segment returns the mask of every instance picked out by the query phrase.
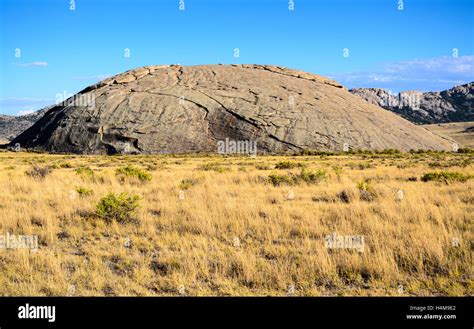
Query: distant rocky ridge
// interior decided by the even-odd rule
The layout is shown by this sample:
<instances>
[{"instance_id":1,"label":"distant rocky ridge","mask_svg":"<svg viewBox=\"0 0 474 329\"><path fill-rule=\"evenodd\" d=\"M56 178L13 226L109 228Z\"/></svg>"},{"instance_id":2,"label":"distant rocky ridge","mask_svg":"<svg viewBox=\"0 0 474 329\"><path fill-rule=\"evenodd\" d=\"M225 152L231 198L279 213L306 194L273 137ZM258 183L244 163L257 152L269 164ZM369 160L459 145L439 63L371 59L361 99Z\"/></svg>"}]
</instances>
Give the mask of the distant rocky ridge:
<instances>
[{"instance_id":1,"label":"distant rocky ridge","mask_svg":"<svg viewBox=\"0 0 474 329\"><path fill-rule=\"evenodd\" d=\"M371 88L361 88L351 89L350 92L361 97L370 103L382 107L395 113L414 123L421 124L426 124L456 122L474 121L474 82L455 87L441 92L428 92L424 93L412 91L404 92L394 95L383 89Z\"/></svg>"},{"instance_id":2,"label":"distant rocky ridge","mask_svg":"<svg viewBox=\"0 0 474 329\"><path fill-rule=\"evenodd\" d=\"M11 141L22 132L30 127L44 115L50 107L48 107L29 114L18 116L0 115L0 139L7 140Z\"/></svg>"},{"instance_id":3,"label":"distant rocky ridge","mask_svg":"<svg viewBox=\"0 0 474 329\"><path fill-rule=\"evenodd\" d=\"M177 65L143 67L114 76L88 87L63 104L58 104L47 111L42 118L12 141L12 145L19 143L22 147L40 151L91 154L216 152L218 142L224 140L257 142L258 152L277 152L305 150L342 150L346 145L350 149L424 149L451 150L451 142L444 139L350 93L342 86L336 82L317 75L276 66L256 65L207 65L186 67Z\"/></svg>"}]
</instances>

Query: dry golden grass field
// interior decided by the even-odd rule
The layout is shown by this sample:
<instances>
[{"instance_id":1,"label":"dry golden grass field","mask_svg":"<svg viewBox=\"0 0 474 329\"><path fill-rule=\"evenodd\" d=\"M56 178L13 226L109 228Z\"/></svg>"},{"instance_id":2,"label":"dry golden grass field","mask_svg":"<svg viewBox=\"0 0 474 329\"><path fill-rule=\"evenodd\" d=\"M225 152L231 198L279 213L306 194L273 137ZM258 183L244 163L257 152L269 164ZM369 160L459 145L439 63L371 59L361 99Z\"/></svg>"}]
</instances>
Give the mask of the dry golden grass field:
<instances>
[{"instance_id":1,"label":"dry golden grass field","mask_svg":"<svg viewBox=\"0 0 474 329\"><path fill-rule=\"evenodd\" d=\"M315 296L356 295L473 295L472 250L474 202L473 153L435 153L318 155L237 157L160 155L92 156L42 154L0 151L0 234L37 235L39 246L37 252L27 249L0 249L0 296L22 296L29 295L64 296L241 295L311 295ZM339 236L363 236L363 249L328 248L325 237L334 233Z\"/></svg>"}]
</instances>

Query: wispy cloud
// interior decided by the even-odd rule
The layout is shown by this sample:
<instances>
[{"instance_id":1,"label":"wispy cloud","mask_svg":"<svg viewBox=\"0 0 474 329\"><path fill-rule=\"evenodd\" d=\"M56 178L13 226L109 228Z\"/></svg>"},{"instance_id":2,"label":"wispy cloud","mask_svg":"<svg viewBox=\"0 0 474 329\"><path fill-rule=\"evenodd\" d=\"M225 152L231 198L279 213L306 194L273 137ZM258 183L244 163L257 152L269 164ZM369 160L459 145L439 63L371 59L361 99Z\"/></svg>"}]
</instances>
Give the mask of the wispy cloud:
<instances>
[{"instance_id":1,"label":"wispy cloud","mask_svg":"<svg viewBox=\"0 0 474 329\"><path fill-rule=\"evenodd\" d=\"M93 80L100 81L105 79L111 76L110 74L100 74L100 75L82 76L76 76L71 79L77 80L81 80L88 81Z\"/></svg>"},{"instance_id":2,"label":"wispy cloud","mask_svg":"<svg viewBox=\"0 0 474 329\"><path fill-rule=\"evenodd\" d=\"M21 116L33 113L36 111L33 109L27 109L25 110L20 110L18 113L19 116Z\"/></svg>"},{"instance_id":3,"label":"wispy cloud","mask_svg":"<svg viewBox=\"0 0 474 329\"><path fill-rule=\"evenodd\" d=\"M20 67L46 67L48 66L48 62L40 61L34 61L36 62L22 63L17 63L16 65Z\"/></svg>"},{"instance_id":4,"label":"wispy cloud","mask_svg":"<svg viewBox=\"0 0 474 329\"><path fill-rule=\"evenodd\" d=\"M425 59L416 59L405 61L387 63L372 72L351 72L331 74L331 77L349 88L364 87L373 87L390 89L394 91L411 90L419 90L424 91L448 89L456 85L468 83L474 80L474 56L461 56L459 57L440 57Z\"/></svg>"},{"instance_id":5,"label":"wispy cloud","mask_svg":"<svg viewBox=\"0 0 474 329\"><path fill-rule=\"evenodd\" d=\"M0 98L0 113L4 114L17 115L25 115L55 103L55 99L37 98L33 98L26 97L22 98Z\"/></svg>"},{"instance_id":6,"label":"wispy cloud","mask_svg":"<svg viewBox=\"0 0 474 329\"><path fill-rule=\"evenodd\" d=\"M55 99L39 98L34 98L24 97L22 98L0 98L0 106L32 106L45 103L54 103Z\"/></svg>"},{"instance_id":7,"label":"wispy cloud","mask_svg":"<svg viewBox=\"0 0 474 329\"><path fill-rule=\"evenodd\" d=\"M387 64L385 67L385 72L390 73L409 75L414 73L419 75L430 76L448 75L452 75L454 74L464 76L472 76L474 72L474 56L449 57L445 56L446 57L440 57L428 59L418 59Z\"/></svg>"}]
</instances>

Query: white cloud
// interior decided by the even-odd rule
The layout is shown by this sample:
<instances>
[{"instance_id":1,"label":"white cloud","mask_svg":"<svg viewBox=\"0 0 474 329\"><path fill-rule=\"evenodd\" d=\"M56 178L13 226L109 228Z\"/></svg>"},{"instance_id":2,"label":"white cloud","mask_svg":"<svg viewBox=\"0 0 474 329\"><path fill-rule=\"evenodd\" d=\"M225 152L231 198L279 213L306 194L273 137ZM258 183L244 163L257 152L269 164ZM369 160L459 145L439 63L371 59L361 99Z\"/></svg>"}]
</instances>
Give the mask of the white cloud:
<instances>
[{"instance_id":1,"label":"white cloud","mask_svg":"<svg viewBox=\"0 0 474 329\"><path fill-rule=\"evenodd\" d=\"M83 76L76 76L72 78L75 80L95 80L100 81L110 77L112 75L108 74L99 74L101 75Z\"/></svg>"},{"instance_id":2,"label":"white cloud","mask_svg":"<svg viewBox=\"0 0 474 329\"><path fill-rule=\"evenodd\" d=\"M46 67L48 66L48 62L38 61L34 61L36 62L24 63L17 63L16 65L20 67Z\"/></svg>"},{"instance_id":3,"label":"white cloud","mask_svg":"<svg viewBox=\"0 0 474 329\"><path fill-rule=\"evenodd\" d=\"M472 77L474 74L474 56L450 57L446 56L444 57L440 57L428 59L417 59L409 61L403 61L395 63L386 64L384 70L387 73L395 74L427 76L436 76L453 75L453 74Z\"/></svg>"},{"instance_id":4,"label":"white cloud","mask_svg":"<svg viewBox=\"0 0 474 329\"><path fill-rule=\"evenodd\" d=\"M29 98L0 98L0 113L4 114L15 115L24 115L29 113L27 112L35 111L55 103L55 99L37 98Z\"/></svg>"},{"instance_id":5,"label":"white cloud","mask_svg":"<svg viewBox=\"0 0 474 329\"><path fill-rule=\"evenodd\" d=\"M36 111L33 109L27 109L25 110L21 110L18 112L18 116L21 116L33 113Z\"/></svg>"},{"instance_id":6,"label":"white cloud","mask_svg":"<svg viewBox=\"0 0 474 329\"><path fill-rule=\"evenodd\" d=\"M364 87L373 87L389 89L400 91L405 90L419 90L424 91L449 89L454 86L474 81L474 56L461 56L459 57L440 57L425 59L416 59L405 61L387 63L381 66L381 68L372 72L357 72L335 73L330 76L349 88Z\"/></svg>"},{"instance_id":7,"label":"white cloud","mask_svg":"<svg viewBox=\"0 0 474 329\"><path fill-rule=\"evenodd\" d=\"M1 105L8 106L29 106L40 105L46 103L50 103L48 104L54 103L54 99L38 98L31 98L26 97L22 98L0 98L0 107Z\"/></svg>"}]
</instances>

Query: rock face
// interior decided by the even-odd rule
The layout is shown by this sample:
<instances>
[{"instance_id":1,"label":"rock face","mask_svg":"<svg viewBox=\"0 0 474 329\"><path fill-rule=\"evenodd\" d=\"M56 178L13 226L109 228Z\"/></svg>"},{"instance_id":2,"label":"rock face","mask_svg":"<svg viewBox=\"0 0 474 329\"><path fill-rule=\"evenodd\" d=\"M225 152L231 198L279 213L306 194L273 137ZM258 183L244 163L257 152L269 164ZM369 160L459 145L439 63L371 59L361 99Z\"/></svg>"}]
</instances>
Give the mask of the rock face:
<instances>
[{"instance_id":1,"label":"rock face","mask_svg":"<svg viewBox=\"0 0 474 329\"><path fill-rule=\"evenodd\" d=\"M29 114L18 116L0 115L0 139L11 141L12 140L21 133L30 127L44 115L48 108L46 108L39 111Z\"/></svg>"},{"instance_id":2,"label":"rock face","mask_svg":"<svg viewBox=\"0 0 474 329\"><path fill-rule=\"evenodd\" d=\"M149 66L125 72L90 86L65 102L52 108L35 124L12 141L12 145L19 142L21 147L52 152L65 152L89 154L108 153L161 153L216 152L218 142L223 140L256 142L258 152L296 151L305 149L320 150L342 150L346 142L350 149L450 149L452 143L407 121L348 92L344 87L333 81L320 76L280 67L255 65L211 65L187 67L173 65L169 66Z\"/></svg>"},{"instance_id":3,"label":"rock face","mask_svg":"<svg viewBox=\"0 0 474 329\"><path fill-rule=\"evenodd\" d=\"M361 97L370 103L377 105L394 112L412 122L419 124L458 122L474 121L474 81L467 84L455 87L451 89L440 92L429 92L425 93L417 92L404 92L394 95L383 89L369 88L359 88L350 90L350 92Z\"/></svg>"}]
</instances>

